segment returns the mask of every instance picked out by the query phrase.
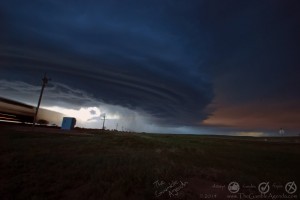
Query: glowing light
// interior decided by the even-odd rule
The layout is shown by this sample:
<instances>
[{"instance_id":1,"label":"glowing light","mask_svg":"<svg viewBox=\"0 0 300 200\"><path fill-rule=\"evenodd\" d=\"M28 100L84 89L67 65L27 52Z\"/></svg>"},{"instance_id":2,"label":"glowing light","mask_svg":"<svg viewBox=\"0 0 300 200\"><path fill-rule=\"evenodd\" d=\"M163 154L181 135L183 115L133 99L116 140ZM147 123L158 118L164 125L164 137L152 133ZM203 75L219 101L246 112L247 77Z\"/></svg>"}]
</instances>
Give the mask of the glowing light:
<instances>
[{"instance_id":1,"label":"glowing light","mask_svg":"<svg viewBox=\"0 0 300 200\"><path fill-rule=\"evenodd\" d=\"M94 122L101 119L100 118L101 114L105 113L101 111L98 107L82 107L79 109L78 110L74 109L65 108L57 106L52 106L50 107L44 107L47 109L61 113L69 117L74 117L78 120L79 120L83 122ZM119 115L106 113L106 119L119 119L120 117Z\"/></svg>"},{"instance_id":2,"label":"glowing light","mask_svg":"<svg viewBox=\"0 0 300 200\"><path fill-rule=\"evenodd\" d=\"M249 131L251 132L237 132L237 134L235 135L240 136L247 136L256 137L260 137L264 136L264 133L262 132L253 132Z\"/></svg>"}]
</instances>

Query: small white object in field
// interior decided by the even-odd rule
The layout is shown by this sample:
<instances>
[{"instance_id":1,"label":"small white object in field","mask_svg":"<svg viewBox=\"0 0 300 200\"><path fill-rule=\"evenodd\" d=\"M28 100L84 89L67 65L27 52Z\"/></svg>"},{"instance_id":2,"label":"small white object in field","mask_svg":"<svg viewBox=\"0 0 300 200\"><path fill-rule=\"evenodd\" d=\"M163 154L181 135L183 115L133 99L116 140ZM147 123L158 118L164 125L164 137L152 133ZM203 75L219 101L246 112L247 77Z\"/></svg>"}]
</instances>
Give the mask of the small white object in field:
<instances>
[{"instance_id":1,"label":"small white object in field","mask_svg":"<svg viewBox=\"0 0 300 200\"><path fill-rule=\"evenodd\" d=\"M279 134L283 135L285 132L283 128L281 128L280 127Z\"/></svg>"}]
</instances>

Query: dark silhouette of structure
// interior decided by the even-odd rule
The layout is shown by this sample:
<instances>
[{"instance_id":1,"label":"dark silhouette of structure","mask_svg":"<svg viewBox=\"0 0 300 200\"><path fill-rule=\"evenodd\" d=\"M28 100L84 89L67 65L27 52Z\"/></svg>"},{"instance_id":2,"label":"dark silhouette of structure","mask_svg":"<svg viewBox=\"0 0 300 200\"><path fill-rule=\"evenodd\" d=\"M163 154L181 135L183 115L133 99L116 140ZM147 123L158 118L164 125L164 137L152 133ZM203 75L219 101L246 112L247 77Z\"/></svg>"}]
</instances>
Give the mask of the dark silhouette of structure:
<instances>
[{"instance_id":1,"label":"dark silhouette of structure","mask_svg":"<svg viewBox=\"0 0 300 200\"><path fill-rule=\"evenodd\" d=\"M37 117L38 112L42 98L42 97L44 90L45 87L50 79L47 78L46 74L45 72L44 77L42 80L42 87L39 99L36 110L34 117L33 123L33 127L34 127L36 123Z\"/></svg>"},{"instance_id":2,"label":"dark silhouette of structure","mask_svg":"<svg viewBox=\"0 0 300 200\"><path fill-rule=\"evenodd\" d=\"M105 122L106 114L104 112L103 117L103 124L102 128L104 131L105 127L104 124L105 126Z\"/></svg>"}]
</instances>

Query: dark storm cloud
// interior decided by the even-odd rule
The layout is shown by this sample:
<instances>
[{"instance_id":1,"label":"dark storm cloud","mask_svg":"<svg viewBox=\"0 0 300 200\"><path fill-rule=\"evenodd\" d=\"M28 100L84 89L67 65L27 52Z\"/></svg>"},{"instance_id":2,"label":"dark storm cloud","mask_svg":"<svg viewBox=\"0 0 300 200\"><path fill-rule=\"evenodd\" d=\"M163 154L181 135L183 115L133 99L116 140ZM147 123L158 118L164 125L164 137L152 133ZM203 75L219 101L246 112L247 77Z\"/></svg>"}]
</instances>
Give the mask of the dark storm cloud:
<instances>
[{"instance_id":1,"label":"dark storm cloud","mask_svg":"<svg viewBox=\"0 0 300 200\"><path fill-rule=\"evenodd\" d=\"M91 96L89 96L86 92L79 90L74 89L66 85L55 82L50 82L47 86L46 90L44 91L43 104L45 106L60 106L66 108L70 108L68 109L74 108L78 109L82 107L97 106L99 105L99 101ZM24 82L18 81L12 81L0 80L0 86L1 94L8 98L20 100L25 103L35 106L36 103L39 96L41 87L38 85L32 85Z\"/></svg>"},{"instance_id":2,"label":"dark storm cloud","mask_svg":"<svg viewBox=\"0 0 300 200\"><path fill-rule=\"evenodd\" d=\"M216 96L213 104L215 110L205 123L209 122L209 124L237 127L249 127L262 129L277 129L284 127L295 130L299 130L300 91L300 70L299 66L300 60L299 54L300 50L300 28L298 24L300 17L299 11L300 5L298 1L241 1L231 5L227 2L212 10L207 18L206 25L211 31L214 42L213 48L209 57L206 61L205 66L210 66L207 71L214 79L215 90ZM217 16L222 16L221 23L214 23ZM230 10L234 12L226 12Z\"/></svg>"},{"instance_id":3,"label":"dark storm cloud","mask_svg":"<svg viewBox=\"0 0 300 200\"><path fill-rule=\"evenodd\" d=\"M0 37L0 52L1 78L9 81L21 80L34 85L45 70L55 80L71 87L79 89L106 103L144 111L159 119L162 124L192 125L210 116L206 108L214 99L214 92L222 99L220 103L237 104L258 99L265 101L269 99L299 98L299 61L299 28L297 19L299 19L299 3L294 1L155 1L23 1L10 0L0 2L0 16L1 30Z\"/></svg>"},{"instance_id":4,"label":"dark storm cloud","mask_svg":"<svg viewBox=\"0 0 300 200\"><path fill-rule=\"evenodd\" d=\"M119 1L110 1L105 3L80 1L75 2L61 1L57 2L45 1L35 1L30 3L22 1L8 1L1 3L1 13L5 16L2 25L5 31L1 37L1 76L7 80L21 80L33 84L36 80L32 77L40 77L42 71L46 71L57 81L82 90L107 103L145 111L158 119L161 123L176 124L194 124L207 116L204 109L211 101L213 97L213 92L210 79L198 69L198 55L205 54L206 43L204 38L199 41L198 36L200 30L192 30L195 22L193 18L188 24L183 16L197 11L194 5L168 2L162 4L158 1L145 4L138 1L127 2ZM196 45L201 42L201 46L194 48L189 45Z\"/></svg>"},{"instance_id":5,"label":"dark storm cloud","mask_svg":"<svg viewBox=\"0 0 300 200\"><path fill-rule=\"evenodd\" d=\"M209 28L213 38L213 48L209 57L206 61L205 65L210 67L206 70L213 75L216 81L217 89L228 102L235 103L242 103L259 99L265 101L277 99L281 101L292 98L300 99L300 93L296 92L300 90L299 76L300 72L299 64L300 60L299 54L300 50L300 28L298 25L300 16L299 12L300 6L299 2L295 1L235 1L231 3L233 1L222 1L206 13L206 23L202 25Z\"/></svg>"}]
</instances>

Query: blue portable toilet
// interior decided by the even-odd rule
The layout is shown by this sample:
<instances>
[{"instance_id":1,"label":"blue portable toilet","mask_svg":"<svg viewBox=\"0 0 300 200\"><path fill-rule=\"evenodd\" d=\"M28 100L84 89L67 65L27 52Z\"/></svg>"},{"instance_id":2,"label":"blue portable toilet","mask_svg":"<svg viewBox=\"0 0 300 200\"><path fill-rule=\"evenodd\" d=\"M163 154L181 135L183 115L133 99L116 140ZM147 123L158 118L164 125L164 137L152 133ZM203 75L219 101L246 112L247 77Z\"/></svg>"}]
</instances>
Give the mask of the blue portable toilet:
<instances>
[{"instance_id":1,"label":"blue portable toilet","mask_svg":"<svg viewBox=\"0 0 300 200\"><path fill-rule=\"evenodd\" d=\"M64 117L62 122L61 129L65 130L69 130L73 129L76 123L76 118L68 117Z\"/></svg>"}]
</instances>

